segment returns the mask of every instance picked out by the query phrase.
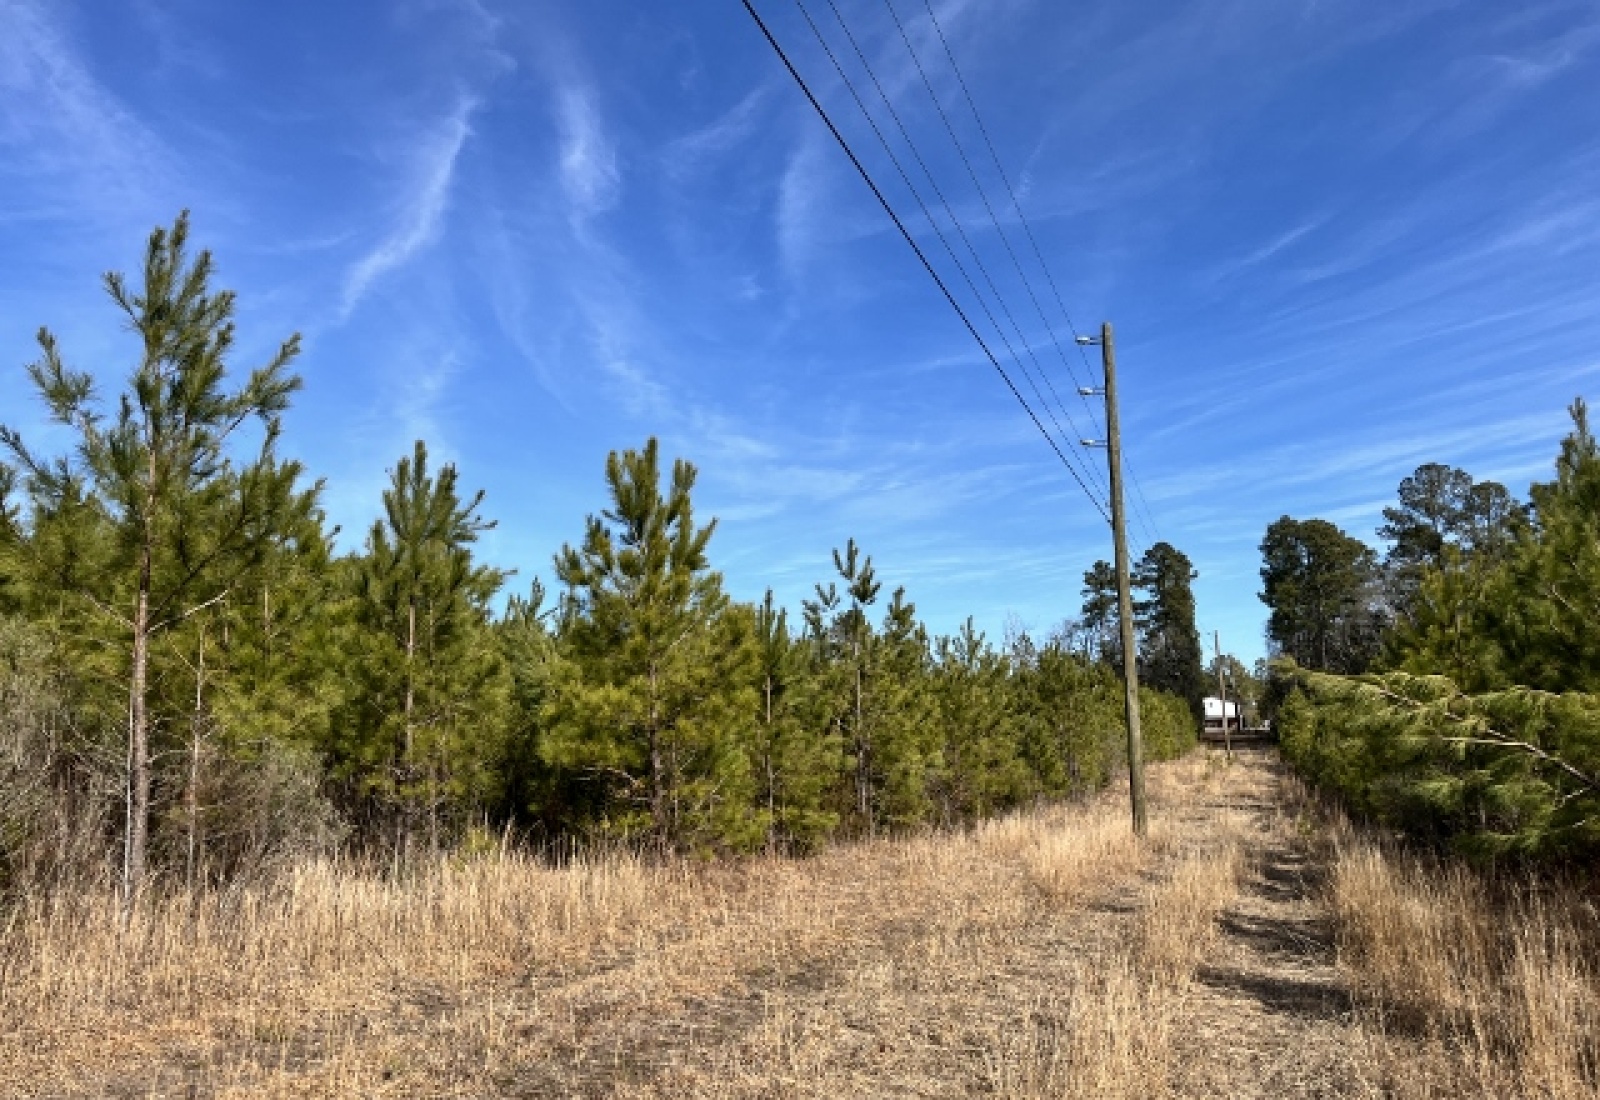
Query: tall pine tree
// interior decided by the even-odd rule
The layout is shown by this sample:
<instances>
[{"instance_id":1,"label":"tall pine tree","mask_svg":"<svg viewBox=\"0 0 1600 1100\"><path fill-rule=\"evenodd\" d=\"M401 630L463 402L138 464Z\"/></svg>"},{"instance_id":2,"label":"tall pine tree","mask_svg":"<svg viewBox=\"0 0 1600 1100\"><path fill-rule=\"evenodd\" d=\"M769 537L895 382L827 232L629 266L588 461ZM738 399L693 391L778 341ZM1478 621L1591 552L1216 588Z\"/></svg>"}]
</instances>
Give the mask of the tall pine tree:
<instances>
[{"instance_id":1,"label":"tall pine tree","mask_svg":"<svg viewBox=\"0 0 1600 1100\"><path fill-rule=\"evenodd\" d=\"M355 681L360 685L335 736L343 773L355 779L388 819L400 857L405 860L419 827L426 822L431 846L438 846L443 826L460 824L462 817L496 797L509 682L498 644L489 631L490 601L505 579L503 571L473 562L471 545L494 524L479 515L483 491L464 501L457 491L458 471L448 463L432 476L425 445L418 440L411 456L400 459L383 494L384 517L371 528L364 553L349 565L354 608Z\"/></svg>"},{"instance_id":2,"label":"tall pine tree","mask_svg":"<svg viewBox=\"0 0 1600 1100\"><path fill-rule=\"evenodd\" d=\"M642 451L611 452L605 466L612 507L588 519L582 544L565 546L555 560L557 576L566 587L563 632L569 659L551 689L548 730L541 750L549 764L583 772L606 785L626 830L637 820L664 846L720 845L746 848L761 841L765 823L753 810L754 777L750 757L751 724L757 711L755 642L746 617L730 615L720 575L709 568L706 549L717 522L696 526L690 496L697 475L692 463L676 460L667 492L662 491L658 442L651 438Z\"/></svg>"},{"instance_id":3,"label":"tall pine tree","mask_svg":"<svg viewBox=\"0 0 1600 1100\"><path fill-rule=\"evenodd\" d=\"M126 796L122 878L124 903L131 902L145 882L152 803L152 739L160 724L151 710L153 645L159 636L199 610L219 603L260 558L252 535L292 508L298 465L271 461L281 416L300 381L286 370L298 350L298 336L289 339L236 389L228 389L228 361L234 342L234 294L211 289L213 266L209 251L189 255L186 212L169 229L157 228L149 239L137 288L118 272L105 275L105 288L138 340L138 356L127 386L108 413L98 397L93 374L69 369L48 329L38 334L42 357L28 370L52 417L75 435L74 457L49 461L32 453L13 429L0 429L0 439L27 472L31 490L43 513L83 509L103 517L111 537L104 545L104 571L93 577L72 577L70 560L56 561L74 597L93 605L116 641L128 686L126 720ZM241 428L252 420L263 426L255 456L236 467L230 456Z\"/></svg>"},{"instance_id":4,"label":"tall pine tree","mask_svg":"<svg viewBox=\"0 0 1600 1100\"><path fill-rule=\"evenodd\" d=\"M1139 628L1141 679L1152 688L1177 695L1188 703L1198 724L1202 719L1202 701L1205 685L1200 642L1196 626L1192 582L1197 575L1188 557L1164 541L1153 544L1133 567L1132 585L1144 595L1133 604Z\"/></svg>"}]
</instances>

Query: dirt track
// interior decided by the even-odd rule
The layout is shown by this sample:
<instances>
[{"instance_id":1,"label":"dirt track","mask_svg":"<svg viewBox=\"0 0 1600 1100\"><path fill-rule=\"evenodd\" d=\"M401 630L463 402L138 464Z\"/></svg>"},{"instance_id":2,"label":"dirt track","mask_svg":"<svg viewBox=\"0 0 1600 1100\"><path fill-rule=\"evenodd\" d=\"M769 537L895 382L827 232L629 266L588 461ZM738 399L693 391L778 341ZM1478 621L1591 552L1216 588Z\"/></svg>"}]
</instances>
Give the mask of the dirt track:
<instances>
[{"instance_id":1,"label":"dirt track","mask_svg":"<svg viewBox=\"0 0 1600 1100\"><path fill-rule=\"evenodd\" d=\"M1314 864L1273 752L1256 749L1156 770L1155 839L1141 858L1101 860L1074 894L1043 905L1024 865L999 860L980 871L960 860L966 883L912 881L893 858L873 865L879 882L811 879L808 893L832 908L838 937L813 954L802 949L716 996L683 999L673 1010L641 1019L596 1014L575 1027L564 1049L519 1083L528 1095L732 1095L859 1096L1069 1095L1318 1097L1366 1094L1351 1056L1357 1044L1318 889L1323 870ZM1152 936L1153 909L1180 866L1222 859L1222 848L1234 848L1240 876L1214 916L1213 928L1191 973L1149 986L1106 979L1140 965L1139 942ZM1112 790L1098 812L1096 827L1119 828L1123 795ZM866 870L858 860L831 870ZM1083 825L1068 817L1053 827Z\"/></svg>"}]
</instances>

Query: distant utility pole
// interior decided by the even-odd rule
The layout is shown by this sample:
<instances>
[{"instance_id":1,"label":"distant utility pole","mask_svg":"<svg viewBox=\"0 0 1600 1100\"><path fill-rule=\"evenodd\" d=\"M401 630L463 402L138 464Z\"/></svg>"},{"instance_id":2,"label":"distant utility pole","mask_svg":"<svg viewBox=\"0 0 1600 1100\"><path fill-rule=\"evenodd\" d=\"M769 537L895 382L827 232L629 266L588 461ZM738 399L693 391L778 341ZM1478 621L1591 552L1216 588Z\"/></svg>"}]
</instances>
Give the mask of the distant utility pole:
<instances>
[{"instance_id":1,"label":"distant utility pole","mask_svg":"<svg viewBox=\"0 0 1600 1100\"><path fill-rule=\"evenodd\" d=\"M1141 838L1147 834L1147 824L1136 649L1134 636L1121 464L1121 444L1116 385L1113 331L1110 322L1104 322L1099 337L1079 336L1077 342L1084 345L1099 344L1102 350L1104 386L1101 391L1088 386L1079 390L1084 397L1102 393L1105 397L1107 440L1082 440L1085 446L1106 445L1108 453L1111 517L1114 545L1124 672L1130 793L1134 833Z\"/></svg>"},{"instance_id":2,"label":"distant utility pole","mask_svg":"<svg viewBox=\"0 0 1600 1100\"><path fill-rule=\"evenodd\" d=\"M1214 650L1223 728L1226 758L1231 761L1231 736L1228 725L1226 683L1224 666L1220 649L1220 636L1218 631L1214 630Z\"/></svg>"}]
</instances>

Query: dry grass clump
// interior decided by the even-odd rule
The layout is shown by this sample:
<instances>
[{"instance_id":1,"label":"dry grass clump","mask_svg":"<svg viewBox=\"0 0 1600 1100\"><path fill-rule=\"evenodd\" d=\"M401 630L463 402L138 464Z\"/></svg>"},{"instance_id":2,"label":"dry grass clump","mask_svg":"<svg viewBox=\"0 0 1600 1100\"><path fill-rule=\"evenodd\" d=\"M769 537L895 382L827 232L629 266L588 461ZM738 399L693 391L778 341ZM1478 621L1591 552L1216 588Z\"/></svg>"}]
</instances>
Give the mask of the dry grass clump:
<instances>
[{"instance_id":1,"label":"dry grass clump","mask_svg":"<svg viewBox=\"0 0 1600 1100\"><path fill-rule=\"evenodd\" d=\"M981 825L978 838L981 845L998 856L1015 860L1025 867L1035 884L1059 904L1070 904L1081 899L1085 893L1103 886L1108 877L1133 874L1150 855L1153 845L1158 851L1165 846L1165 824L1159 821L1144 845L1136 840L1123 813L1107 812L1093 815L1075 815L1071 821L1058 817L1056 828L1041 828L1037 817L1012 816Z\"/></svg>"},{"instance_id":2,"label":"dry grass clump","mask_svg":"<svg viewBox=\"0 0 1600 1100\"><path fill-rule=\"evenodd\" d=\"M1021 814L959 833L876 840L802 861L652 862L621 852L591 854L554 867L513 853L433 866L401 881L340 863L308 863L273 884L152 899L121 929L109 896L71 893L26 901L0 928L0 1097L531 1095L536 1096L832 1096L897 1090L920 1095L1159 1096L1179 1011L1178 962L1153 979L1138 974L1158 937L1083 906L1109 891L1138 890L1172 849L1172 828L1157 822L1155 843L1135 844L1128 833L1125 795L1111 792L1097 803ZM1172 881L1185 900L1154 901L1164 915L1192 909L1202 873L1192 868ZM1204 789L1194 765L1178 763L1173 790Z\"/></svg>"},{"instance_id":3,"label":"dry grass clump","mask_svg":"<svg viewBox=\"0 0 1600 1100\"><path fill-rule=\"evenodd\" d=\"M1219 934L1216 917L1236 897L1243 868L1242 851L1236 838L1230 836L1201 853L1188 856L1177 865L1169 882L1156 894L1140 916L1135 954L1144 972L1154 974L1166 985L1180 989L1192 979L1198 966L1210 954Z\"/></svg>"},{"instance_id":4,"label":"dry grass clump","mask_svg":"<svg viewBox=\"0 0 1600 1100\"><path fill-rule=\"evenodd\" d=\"M674 937L717 919L715 888L690 891L684 867L648 864L623 854L609 854L553 869L516 856L455 866L443 863L407 881L394 881L351 867L321 862L302 866L275 885L151 899L121 928L109 897L59 896L25 903L13 916L0 951L5 978L0 1005L0 1079L37 1086L38 1096L90 1091L82 1071L103 1065L127 1095L157 1094L134 1087L202 1077L219 1089L231 1078L249 1081L253 1064L327 1072L329 1096L369 1075L389 1079L414 1058L395 1042L422 1022L458 1038L493 1019L497 996L529 970L593 964L608 953L650 946L668 966Z\"/></svg>"},{"instance_id":5,"label":"dry grass clump","mask_svg":"<svg viewBox=\"0 0 1600 1100\"><path fill-rule=\"evenodd\" d=\"M1174 1031L1182 1026L1179 1000L1162 982L1138 971L1130 955L1118 953L1092 967L1077 968L1062 991L1035 1004L1011 1024L985 1058L985 1092L1016 1100L1116 1100L1159 1097L1170 1094Z\"/></svg>"},{"instance_id":6,"label":"dry grass clump","mask_svg":"<svg viewBox=\"0 0 1600 1100\"><path fill-rule=\"evenodd\" d=\"M1600 1095L1600 916L1593 901L1573 890L1531 880L1492 888L1474 871L1392 852L1345 832L1338 849L1331 892L1342 963L1366 1015L1365 1025L1381 1058L1384 1090L1405 1097L1475 1095L1546 1097L1559 1100Z\"/></svg>"}]
</instances>

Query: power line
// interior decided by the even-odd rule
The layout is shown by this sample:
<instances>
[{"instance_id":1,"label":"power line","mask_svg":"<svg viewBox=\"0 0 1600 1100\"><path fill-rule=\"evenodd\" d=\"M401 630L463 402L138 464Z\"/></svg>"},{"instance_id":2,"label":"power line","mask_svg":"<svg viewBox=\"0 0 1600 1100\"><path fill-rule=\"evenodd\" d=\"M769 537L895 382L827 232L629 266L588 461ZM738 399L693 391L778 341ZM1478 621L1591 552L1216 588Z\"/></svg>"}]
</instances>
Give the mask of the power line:
<instances>
[{"instance_id":1,"label":"power line","mask_svg":"<svg viewBox=\"0 0 1600 1100\"><path fill-rule=\"evenodd\" d=\"M1061 400L1020 325L1012 314L1005 300L976 247L956 213L954 204L947 199L939 185L937 179L918 149L908 130L839 9L836 0L827 0L829 6L888 113L895 124L903 140L925 175L945 213L962 239L1000 308L1017 336L1019 343L1033 361L1039 378L1043 380L1072 429L1073 438L1080 438L1083 434L1069 411ZM1029 374L1029 379L1040 402L1044 406L1059 430L1061 426L1050 409L1049 403ZM819 41L832 60L832 53L818 32ZM849 85L848 79L840 69L841 78ZM805 13L803 1L796 0L798 4ZM915 193L915 189L907 180L907 185ZM974 294L982 298L974 286ZM1026 365L1022 363L1024 372L1028 374ZM840 68L835 60L835 68ZM814 34L816 29L812 23Z\"/></svg>"},{"instance_id":2,"label":"power line","mask_svg":"<svg viewBox=\"0 0 1600 1100\"><path fill-rule=\"evenodd\" d=\"M982 204L1026 291L1060 358L1077 385L1084 386L1083 381L1077 378L1032 286L974 168L918 54L891 0L883 0L922 83L978 195ZM1047 384L1059 405L1065 406L1048 377Z\"/></svg>"},{"instance_id":3,"label":"power line","mask_svg":"<svg viewBox=\"0 0 1600 1100\"><path fill-rule=\"evenodd\" d=\"M937 286L945 298L1062 463L1091 500L1099 514L1109 523L1107 514L1076 470L1068 460L982 337L966 313L885 197L849 144L820 103L752 4L752 0L740 0L802 92Z\"/></svg>"},{"instance_id":4,"label":"power line","mask_svg":"<svg viewBox=\"0 0 1600 1100\"><path fill-rule=\"evenodd\" d=\"M960 87L964 98L975 121L1037 261L1049 287L1073 337L1080 359L1087 373L1093 373L1082 345L1077 343L1078 331L1043 253L1042 249L1005 170L993 140L979 112L975 101L933 7L932 0L923 0L931 24ZM1129 474L1134 483L1135 493L1141 512L1141 526L1146 526L1146 536L1159 536L1159 529L1151 514L1136 473L1130 469ZM914 60L916 55L890 0L884 0ZM1057 340L1057 349L1071 376L1078 378ZM1086 408L1093 414L1093 406L1080 394ZM1024 281L1032 298L1032 287L1024 275ZM996 226L1003 240L1007 240L996 219ZM1046 326L1054 340L1054 330L1046 320ZM943 118L945 113L940 106L940 113ZM959 141L956 141L957 149L961 151ZM1034 303L1037 309L1039 304L1036 297ZM1015 263L1016 258L1013 252L1012 258ZM924 83L928 82L924 73ZM952 129L952 139L956 140ZM919 73L922 68L918 62ZM939 106L936 95L935 104ZM969 161L968 168L970 173L971 166ZM962 158L967 160L963 151ZM946 117L947 129L949 123Z\"/></svg>"},{"instance_id":5,"label":"power line","mask_svg":"<svg viewBox=\"0 0 1600 1100\"><path fill-rule=\"evenodd\" d=\"M1162 541L1159 537L1159 527L1152 531L1155 526L1154 518L1145 499L1141 484L1135 471L1130 468L1128 472L1134 486L1136 502L1142 517L1140 523L1141 527L1144 527L1147 538L1155 537L1155 541Z\"/></svg>"},{"instance_id":6,"label":"power line","mask_svg":"<svg viewBox=\"0 0 1600 1100\"><path fill-rule=\"evenodd\" d=\"M1072 440L1083 436L1070 412L1057 397L1057 403L1072 429L1071 437L1063 429L1033 374L1015 350L988 306L987 302L949 242L930 209L874 119L802 0L796 0L796 4L841 80L870 126L891 162L1005 346L1009 357L1018 363L1037 399L1071 453ZM977 249L915 144L834 0L828 0L830 8L898 130L966 248L1025 352L1032 358L1039 377L1054 394L1045 370L1012 313ZM1083 461L1082 468L1090 481L1094 480L1091 464Z\"/></svg>"}]
</instances>

